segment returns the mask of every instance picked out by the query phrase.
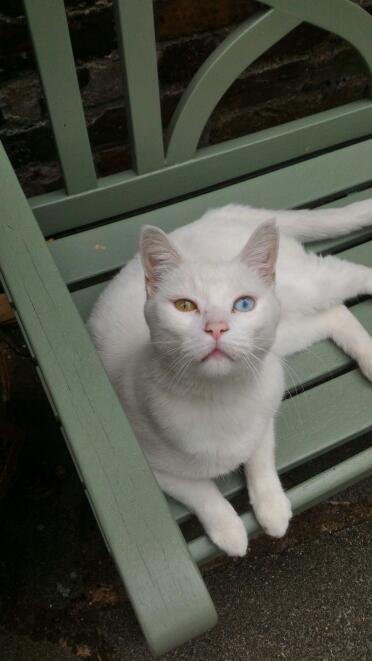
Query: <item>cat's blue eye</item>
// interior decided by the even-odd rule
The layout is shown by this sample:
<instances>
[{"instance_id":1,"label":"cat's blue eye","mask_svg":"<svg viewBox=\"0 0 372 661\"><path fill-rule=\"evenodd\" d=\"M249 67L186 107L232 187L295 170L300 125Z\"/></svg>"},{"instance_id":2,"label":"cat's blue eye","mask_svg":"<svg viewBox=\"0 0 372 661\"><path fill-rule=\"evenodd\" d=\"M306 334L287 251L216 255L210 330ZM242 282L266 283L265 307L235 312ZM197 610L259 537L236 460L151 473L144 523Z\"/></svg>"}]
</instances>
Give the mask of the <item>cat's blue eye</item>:
<instances>
[{"instance_id":1,"label":"cat's blue eye","mask_svg":"<svg viewBox=\"0 0 372 661\"><path fill-rule=\"evenodd\" d=\"M233 305L233 310L241 312L246 312L250 311L254 308L255 304L255 299L249 296L243 296L236 300Z\"/></svg>"}]
</instances>

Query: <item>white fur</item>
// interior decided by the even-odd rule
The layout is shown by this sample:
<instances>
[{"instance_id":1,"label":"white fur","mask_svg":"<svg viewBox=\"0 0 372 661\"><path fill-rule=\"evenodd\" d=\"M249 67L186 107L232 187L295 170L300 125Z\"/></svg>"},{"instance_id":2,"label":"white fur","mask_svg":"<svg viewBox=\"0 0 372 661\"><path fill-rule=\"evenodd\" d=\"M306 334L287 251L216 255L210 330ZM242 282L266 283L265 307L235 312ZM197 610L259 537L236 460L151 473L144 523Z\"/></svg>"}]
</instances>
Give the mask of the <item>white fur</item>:
<instances>
[{"instance_id":1,"label":"white fur","mask_svg":"<svg viewBox=\"0 0 372 661\"><path fill-rule=\"evenodd\" d=\"M176 230L169 235L171 245L154 229L145 230L141 244L143 268L138 255L113 279L96 303L88 324L94 342L149 462L163 490L183 503L196 513L212 540L230 555L244 555L247 547L247 536L243 525L231 505L222 495L211 479L245 465L250 497L257 519L269 535L280 536L285 533L292 512L275 470L273 420L284 393L284 377L280 358L306 348L316 341L329 337L356 360L367 377L372 379L372 339L343 304L345 299L362 294L372 294L372 269L341 261L334 257L323 258L307 252L298 240L312 240L340 235L372 223L372 201L364 201L339 209L304 211L270 211L233 205L209 211L199 220ZM217 341L231 358L203 358L215 345L215 341L205 329L208 322L222 322L230 328ZM233 302L242 295L254 296L257 304L251 312L232 312ZM192 299L199 307L199 312L179 312L172 303L179 298ZM275 230L269 220L274 220L280 232L275 287L273 282L276 252ZM143 267L146 275L148 297L146 302Z\"/></svg>"}]
</instances>

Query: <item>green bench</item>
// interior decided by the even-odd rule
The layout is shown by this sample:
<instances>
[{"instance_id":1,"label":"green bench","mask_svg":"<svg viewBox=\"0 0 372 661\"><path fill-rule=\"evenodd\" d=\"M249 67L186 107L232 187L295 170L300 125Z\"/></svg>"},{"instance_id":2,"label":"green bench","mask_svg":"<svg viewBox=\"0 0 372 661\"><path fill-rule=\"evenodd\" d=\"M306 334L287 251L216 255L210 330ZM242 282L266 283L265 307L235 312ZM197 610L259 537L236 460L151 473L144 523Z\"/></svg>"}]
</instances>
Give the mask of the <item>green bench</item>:
<instances>
[{"instance_id":1,"label":"green bench","mask_svg":"<svg viewBox=\"0 0 372 661\"><path fill-rule=\"evenodd\" d=\"M368 98L271 129L198 150L200 134L215 105L235 78L269 47L304 20L344 37L358 50L372 76L372 17L349 0L264 0L267 7L231 33L203 65L187 89L175 113L168 135L163 141L151 0L115 0L115 19L127 99L127 117L130 124L134 169L97 180L87 133L66 20L63 0L24 0L25 7L64 178L65 189L26 200L4 151L0 151L0 257L1 277L62 430L108 548L113 557L152 651L157 655L211 628L217 622L215 609L196 565L215 555L215 546L203 535L187 545L175 521L184 522L190 515L179 503L167 501L156 484L91 343L83 323L95 299L112 275L136 252L140 226L147 222L169 230L199 217L207 208L232 202L269 207L340 206L372 195L372 100ZM292 398L285 401L278 419L278 467L283 472L368 432L372 427L372 388L351 362L332 343L324 342L290 360ZM300 511L372 472L372 449L365 449L288 490L295 511ZM372 266L372 232L365 231L311 248L340 254L342 258ZM372 307L369 301L353 302L353 311L372 334ZM232 496L243 489L243 478L236 473L221 483L221 489ZM249 532L257 532L257 523L248 511L242 517Z\"/></svg>"}]
</instances>

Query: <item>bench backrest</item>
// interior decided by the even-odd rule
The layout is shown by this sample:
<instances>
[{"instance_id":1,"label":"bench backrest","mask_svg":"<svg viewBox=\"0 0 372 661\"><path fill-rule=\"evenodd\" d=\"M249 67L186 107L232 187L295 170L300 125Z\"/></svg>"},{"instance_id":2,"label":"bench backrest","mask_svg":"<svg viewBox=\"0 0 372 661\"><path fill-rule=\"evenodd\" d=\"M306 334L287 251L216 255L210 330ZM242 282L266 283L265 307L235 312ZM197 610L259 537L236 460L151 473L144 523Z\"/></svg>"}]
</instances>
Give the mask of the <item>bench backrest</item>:
<instances>
[{"instance_id":1,"label":"bench backrest","mask_svg":"<svg viewBox=\"0 0 372 661\"><path fill-rule=\"evenodd\" d=\"M207 59L189 84L175 111L167 136L163 136L161 117L152 0L114 0L114 12L126 99L127 121L130 127L133 169L97 180L77 78L63 0L24 0L27 17L65 183L65 190L32 198L30 202L44 234L49 236L135 213L142 209L245 177L293 159L308 157L318 151L366 136L372 132L372 100L368 98L326 111L273 128L206 148L198 148L199 139L207 121L222 96L237 77L259 56L302 22L306 21L340 36L352 44L362 57L371 77L372 71L372 16L349 0L263 0L266 7L234 30Z\"/></svg>"}]
</instances>

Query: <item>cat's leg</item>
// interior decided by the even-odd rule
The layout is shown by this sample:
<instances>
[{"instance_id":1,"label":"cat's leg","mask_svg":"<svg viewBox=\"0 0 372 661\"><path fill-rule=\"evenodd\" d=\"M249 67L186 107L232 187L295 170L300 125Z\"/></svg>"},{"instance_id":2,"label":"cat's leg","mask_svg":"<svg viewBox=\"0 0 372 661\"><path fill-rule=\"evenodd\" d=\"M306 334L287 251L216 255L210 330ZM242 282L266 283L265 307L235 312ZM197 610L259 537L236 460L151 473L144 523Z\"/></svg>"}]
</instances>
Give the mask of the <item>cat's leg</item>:
<instances>
[{"instance_id":1,"label":"cat's leg","mask_svg":"<svg viewBox=\"0 0 372 661\"><path fill-rule=\"evenodd\" d=\"M180 478L161 471L155 470L155 476L162 490L182 503L196 514L211 540L221 549L231 556L244 556L247 550L248 538L244 525L232 506L223 496L213 481L206 479L190 479Z\"/></svg>"},{"instance_id":2,"label":"cat's leg","mask_svg":"<svg viewBox=\"0 0 372 661\"><path fill-rule=\"evenodd\" d=\"M343 302L361 295L372 295L372 268L359 264L343 260L335 256L318 257L312 254L309 258L315 262L314 267L308 275L311 280L311 286L309 292L309 302L317 309L323 309ZM304 294L306 299L306 290Z\"/></svg>"},{"instance_id":3,"label":"cat's leg","mask_svg":"<svg viewBox=\"0 0 372 661\"><path fill-rule=\"evenodd\" d=\"M274 448L274 423L271 421L263 438L255 451L246 463L245 467L249 496L256 518L267 534L276 537L282 537L285 533L292 515L291 504L282 487L275 467Z\"/></svg>"},{"instance_id":4,"label":"cat's leg","mask_svg":"<svg viewBox=\"0 0 372 661\"><path fill-rule=\"evenodd\" d=\"M280 321L272 350L277 355L283 357L289 356L306 349L316 342L330 338L329 321L329 309L321 312L316 312L300 315L291 315Z\"/></svg>"},{"instance_id":5,"label":"cat's leg","mask_svg":"<svg viewBox=\"0 0 372 661\"><path fill-rule=\"evenodd\" d=\"M304 316L290 317L280 323L273 349L279 356L287 356L307 348L319 340L331 339L348 355L357 362L362 372L368 379L372 381L372 338L346 306L342 305L332 306L327 310Z\"/></svg>"}]
</instances>

